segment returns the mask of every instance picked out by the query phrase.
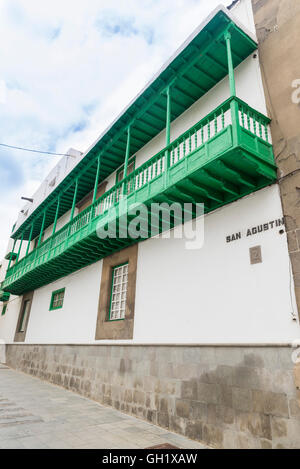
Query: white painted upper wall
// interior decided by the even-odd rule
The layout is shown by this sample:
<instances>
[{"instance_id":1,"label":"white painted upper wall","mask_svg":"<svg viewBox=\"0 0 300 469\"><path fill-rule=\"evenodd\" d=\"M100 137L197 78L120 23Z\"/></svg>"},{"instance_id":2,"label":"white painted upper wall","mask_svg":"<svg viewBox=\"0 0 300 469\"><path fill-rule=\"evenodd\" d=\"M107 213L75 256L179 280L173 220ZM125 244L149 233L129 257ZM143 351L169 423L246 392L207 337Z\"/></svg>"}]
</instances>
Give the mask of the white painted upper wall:
<instances>
[{"instance_id":1,"label":"white painted upper wall","mask_svg":"<svg viewBox=\"0 0 300 469\"><path fill-rule=\"evenodd\" d=\"M300 338L299 320L293 320L293 313L297 319L297 309L294 294L294 287L287 246L286 234L280 234L280 226L248 237L247 230L283 217L278 186L273 185L215 211L205 217L205 235L203 248L187 251L185 239L150 239L139 243L135 307L134 338L129 343L257 343L289 343ZM26 343L94 343L101 280L102 260L94 264L35 291L27 330ZM7 333L6 340L13 340L17 317L16 308L21 306L16 303L9 304L5 326L0 317L0 337ZM66 287L63 308L55 311L49 311L52 291ZM261 245L263 263L250 265L249 248ZM226 237L241 231L241 239L227 244ZM105 341L105 343L115 343L118 341Z\"/></svg>"},{"instance_id":2,"label":"white painted upper wall","mask_svg":"<svg viewBox=\"0 0 300 469\"><path fill-rule=\"evenodd\" d=\"M8 343L13 341L16 330L17 323L21 307L22 301L22 297L11 296L9 301L7 307L5 315L1 314L2 313L3 303L0 303L0 335L0 339Z\"/></svg>"},{"instance_id":3,"label":"white painted upper wall","mask_svg":"<svg viewBox=\"0 0 300 469\"><path fill-rule=\"evenodd\" d=\"M102 266L102 261L99 261L70 275L37 290L34 293L26 337L26 342L39 342L41 343L54 341L58 343L75 342L85 341L90 342L94 341L95 337ZM65 287L65 295L62 309L53 310L49 311L52 292Z\"/></svg>"},{"instance_id":4,"label":"white painted upper wall","mask_svg":"<svg viewBox=\"0 0 300 469\"><path fill-rule=\"evenodd\" d=\"M65 157L64 155L60 160L50 172L33 195L33 202L27 202L22 209L23 213L19 213L14 232L26 219L45 199L64 179L70 172L79 162L83 158L83 154L77 150L70 148L67 153Z\"/></svg>"},{"instance_id":5,"label":"white painted upper wall","mask_svg":"<svg viewBox=\"0 0 300 469\"><path fill-rule=\"evenodd\" d=\"M297 308L294 296L294 289L287 244L286 234L279 234L280 228L274 228L252 236L247 236L247 230L283 217L278 185L273 185L205 216L205 238L203 247L198 250L186 250L184 240L165 240L153 239L140 243L138 259L134 337L141 341L163 342L220 343L263 343L291 341L300 337L300 330L298 322L293 320L292 312L297 318ZM254 265L250 264L249 248L261 245L263 263ZM226 236L242 232L242 239L227 244Z\"/></svg>"},{"instance_id":6,"label":"white painted upper wall","mask_svg":"<svg viewBox=\"0 0 300 469\"><path fill-rule=\"evenodd\" d=\"M256 37L257 37L254 18L252 6L252 0L240 0L236 5L231 8L230 13L243 25Z\"/></svg>"}]
</instances>

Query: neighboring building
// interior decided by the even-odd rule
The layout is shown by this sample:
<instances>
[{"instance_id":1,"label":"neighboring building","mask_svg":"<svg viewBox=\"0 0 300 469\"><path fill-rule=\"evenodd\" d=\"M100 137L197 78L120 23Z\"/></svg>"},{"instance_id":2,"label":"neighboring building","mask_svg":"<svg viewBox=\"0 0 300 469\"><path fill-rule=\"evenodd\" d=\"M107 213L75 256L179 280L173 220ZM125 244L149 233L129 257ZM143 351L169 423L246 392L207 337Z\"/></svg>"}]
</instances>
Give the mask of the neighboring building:
<instances>
[{"instance_id":1,"label":"neighboring building","mask_svg":"<svg viewBox=\"0 0 300 469\"><path fill-rule=\"evenodd\" d=\"M220 6L207 18L137 97L89 149L84 155L73 151L59 163L20 214L12 232L7 254L1 269L3 312L0 318L0 338L7 342L7 360L9 365L79 392L94 399L191 437L219 447L300 447L299 383L295 380L291 344L300 339L299 321L294 281L298 290L299 225L284 218L285 214L293 217L283 190L284 182L278 180L269 125L269 102L277 85L268 61L273 42L262 45L262 70L258 55L255 22L268 2L254 1L255 23L250 0L234 1L230 11ZM155 224L141 216L142 239L121 235L123 215L133 218L134 208L153 203L204 203L204 246L200 249L187 249L186 239L160 239L147 230ZM117 229L117 237L99 238L99 233L105 231L108 222ZM265 68L272 85L265 95L262 72ZM276 133L275 154L279 168L282 161ZM156 220L158 232L163 232L162 211ZM196 223L196 234L201 240L202 226ZM192 206L189 216L199 215ZM195 228L191 219L184 224ZM279 99L278 114L282 111ZM292 138L297 137L296 126ZM289 254L293 263L293 277Z\"/></svg>"}]
</instances>

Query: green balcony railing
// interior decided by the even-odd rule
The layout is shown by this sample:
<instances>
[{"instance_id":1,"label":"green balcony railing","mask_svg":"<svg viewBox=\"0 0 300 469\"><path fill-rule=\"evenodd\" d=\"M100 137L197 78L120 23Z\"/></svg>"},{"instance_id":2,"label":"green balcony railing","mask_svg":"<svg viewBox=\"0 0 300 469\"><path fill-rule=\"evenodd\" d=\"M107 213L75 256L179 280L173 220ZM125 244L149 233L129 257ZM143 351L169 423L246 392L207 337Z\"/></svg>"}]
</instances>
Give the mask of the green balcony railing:
<instances>
[{"instance_id":1,"label":"green balcony railing","mask_svg":"<svg viewBox=\"0 0 300 469\"><path fill-rule=\"evenodd\" d=\"M118 207L120 201L126 194L128 208L133 204L148 204L154 201L205 202L205 211L208 212L270 184L276 180L276 170L270 138L269 125L270 120L238 98L232 97L227 100L192 127L107 192L34 250L10 268L1 288L16 295L34 289L81 268L133 243L133 239L99 240L96 233L98 223L105 222L107 214L114 213L111 209Z\"/></svg>"}]
</instances>

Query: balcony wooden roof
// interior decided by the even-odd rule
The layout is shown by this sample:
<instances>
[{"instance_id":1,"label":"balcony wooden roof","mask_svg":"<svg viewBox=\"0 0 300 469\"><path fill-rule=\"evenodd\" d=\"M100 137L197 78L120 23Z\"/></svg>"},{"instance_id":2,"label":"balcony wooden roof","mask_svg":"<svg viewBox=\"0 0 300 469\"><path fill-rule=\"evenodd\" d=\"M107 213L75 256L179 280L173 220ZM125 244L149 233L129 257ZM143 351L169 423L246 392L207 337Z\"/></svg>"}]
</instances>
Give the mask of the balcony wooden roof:
<instances>
[{"instance_id":1,"label":"balcony wooden roof","mask_svg":"<svg viewBox=\"0 0 300 469\"><path fill-rule=\"evenodd\" d=\"M44 227L45 229L53 223L55 216L57 199L60 194L60 217L72 207L73 193L72 187L76 178L80 176L77 195L77 201L81 200L93 188L97 165L97 158L100 153L101 160L101 169L100 182L105 179L123 163L125 157L127 129L131 123L131 145L130 154L134 154L164 129L166 125L166 87L172 85L172 120L174 120L225 77L228 73L226 46L224 39L224 32L230 27L232 38L232 47L234 67L238 65L257 49L257 44L253 36L235 21L229 12L221 5L191 34L187 40L111 125L101 134L99 138L87 151L84 157L66 177L12 234L12 238L19 239L23 233L23 239L29 239L32 222L34 222L33 238L37 236L41 228L44 210L48 209Z\"/></svg>"}]
</instances>

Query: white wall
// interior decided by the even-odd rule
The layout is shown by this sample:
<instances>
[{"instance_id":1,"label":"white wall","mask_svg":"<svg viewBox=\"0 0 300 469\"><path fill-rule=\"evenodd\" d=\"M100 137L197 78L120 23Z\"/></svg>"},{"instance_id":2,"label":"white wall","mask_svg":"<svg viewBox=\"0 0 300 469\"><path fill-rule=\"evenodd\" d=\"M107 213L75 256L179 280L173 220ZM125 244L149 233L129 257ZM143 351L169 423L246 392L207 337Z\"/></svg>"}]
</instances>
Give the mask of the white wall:
<instances>
[{"instance_id":1,"label":"white wall","mask_svg":"<svg viewBox=\"0 0 300 469\"><path fill-rule=\"evenodd\" d=\"M240 2L235 5L230 11L231 14L241 23L256 37L256 31L253 13L252 6L252 0L240 0Z\"/></svg>"},{"instance_id":2,"label":"white wall","mask_svg":"<svg viewBox=\"0 0 300 469\"><path fill-rule=\"evenodd\" d=\"M100 286L102 266L102 260L96 263L35 291L28 324L26 338L26 342L63 342L61 343L72 342L85 341L89 342L94 340L95 336ZM65 294L63 308L56 310L49 311L52 292L65 287Z\"/></svg>"},{"instance_id":3,"label":"white wall","mask_svg":"<svg viewBox=\"0 0 300 469\"><path fill-rule=\"evenodd\" d=\"M292 320L292 311L296 311L293 283L287 247L286 235L279 235L279 228L267 231L247 238L244 230L283 217L277 184L273 185L219 210L205 217L205 240L204 247L197 251L185 250L185 240L166 240L152 239L140 244L138 260L134 337L140 341L165 342L201 342L205 343L224 342L252 342L256 343L288 341L300 336L299 324ZM261 244L263 263L250 266L249 248ZM244 234L241 240L226 243L226 237L241 230Z\"/></svg>"},{"instance_id":4,"label":"white wall","mask_svg":"<svg viewBox=\"0 0 300 469\"><path fill-rule=\"evenodd\" d=\"M6 313L3 317L1 314L4 303L0 302L0 338L6 342L12 342L14 339L15 332L22 301L22 297L11 296L7 305Z\"/></svg>"},{"instance_id":5,"label":"white wall","mask_svg":"<svg viewBox=\"0 0 300 469\"><path fill-rule=\"evenodd\" d=\"M283 214L277 185L273 185L205 216L205 245L199 250L186 250L185 239L150 239L139 244L135 310L134 343L257 343L290 342L300 337L300 329L297 321L293 321L292 312L297 313L287 247L286 234L279 234L279 227L246 238L247 229L281 218ZM94 264L35 291L25 342L38 343L94 343L102 266L102 260ZM52 290L66 287L63 309L49 311ZM250 264L249 247L261 245L263 262L255 265ZM226 243L226 236L242 231L242 240ZM16 322L17 315L9 310L10 322ZM1 337L4 332L0 322ZM15 323L11 329L14 335ZM7 323L7 332L11 326Z\"/></svg>"},{"instance_id":6,"label":"white wall","mask_svg":"<svg viewBox=\"0 0 300 469\"><path fill-rule=\"evenodd\" d=\"M9 342L13 341L15 333L18 317L21 306L22 301L22 297L11 295L8 303L5 315L1 315L4 303L0 301L0 339ZM7 268L10 260L2 259L1 263L0 274L0 283L5 279L6 273ZM24 256L26 251L27 243L23 242L20 254L20 258ZM14 240L10 239L7 248L7 252L12 251L13 245L13 241ZM15 247L15 252L18 252L19 246L20 241L18 241Z\"/></svg>"}]
</instances>

